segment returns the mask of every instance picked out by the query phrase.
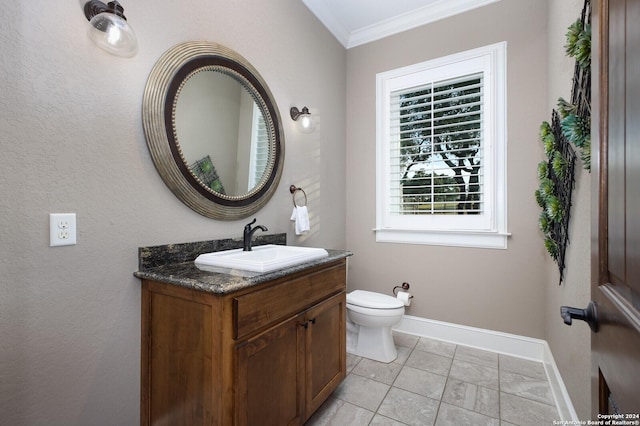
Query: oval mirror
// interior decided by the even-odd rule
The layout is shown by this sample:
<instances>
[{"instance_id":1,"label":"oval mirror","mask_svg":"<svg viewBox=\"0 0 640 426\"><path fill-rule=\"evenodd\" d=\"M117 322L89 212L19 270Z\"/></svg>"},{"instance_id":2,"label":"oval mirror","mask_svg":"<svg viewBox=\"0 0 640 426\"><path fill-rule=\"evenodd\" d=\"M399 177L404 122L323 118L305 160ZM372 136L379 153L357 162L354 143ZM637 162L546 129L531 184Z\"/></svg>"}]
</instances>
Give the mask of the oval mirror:
<instances>
[{"instance_id":1,"label":"oval mirror","mask_svg":"<svg viewBox=\"0 0 640 426\"><path fill-rule=\"evenodd\" d=\"M144 132L153 161L163 180L179 199L195 211L207 217L224 220L234 220L246 217L258 211L273 195L281 176L284 158L284 141L281 122L274 98L263 79L247 60L234 51L218 44L207 42L185 42L173 47L162 55L152 70L146 84L142 106Z\"/></svg>"}]
</instances>

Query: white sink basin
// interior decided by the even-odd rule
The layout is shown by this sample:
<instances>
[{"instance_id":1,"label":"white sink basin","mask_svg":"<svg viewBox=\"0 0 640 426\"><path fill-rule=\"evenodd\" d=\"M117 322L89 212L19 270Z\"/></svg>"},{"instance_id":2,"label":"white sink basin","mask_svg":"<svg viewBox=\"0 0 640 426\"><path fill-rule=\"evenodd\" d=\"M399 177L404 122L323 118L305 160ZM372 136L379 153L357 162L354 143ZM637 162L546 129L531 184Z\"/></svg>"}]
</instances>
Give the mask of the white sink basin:
<instances>
[{"instance_id":1,"label":"white sink basin","mask_svg":"<svg viewBox=\"0 0 640 426\"><path fill-rule=\"evenodd\" d=\"M218 272L248 271L255 273L264 273L283 268L322 258L327 257L328 253L325 249L317 248L277 245L263 245L254 247L253 246L252 251L243 251L243 249L236 249L202 254L197 257L195 261L196 266L202 269Z\"/></svg>"}]
</instances>

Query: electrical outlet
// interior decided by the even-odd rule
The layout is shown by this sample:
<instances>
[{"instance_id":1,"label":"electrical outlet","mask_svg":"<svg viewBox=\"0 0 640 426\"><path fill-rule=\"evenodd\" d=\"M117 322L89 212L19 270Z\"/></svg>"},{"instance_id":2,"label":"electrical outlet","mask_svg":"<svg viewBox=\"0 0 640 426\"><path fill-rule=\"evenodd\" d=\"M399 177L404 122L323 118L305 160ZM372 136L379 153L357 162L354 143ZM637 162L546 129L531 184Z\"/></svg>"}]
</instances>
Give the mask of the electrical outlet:
<instances>
[{"instance_id":1,"label":"electrical outlet","mask_svg":"<svg viewBox=\"0 0 640 426\"><path fill-rule=\"evenodd\" d=\"M76 213L64 213L62 214L50 214L50 246L53 247L55 246L76 245Z\"/></svg>"}]
</instances>

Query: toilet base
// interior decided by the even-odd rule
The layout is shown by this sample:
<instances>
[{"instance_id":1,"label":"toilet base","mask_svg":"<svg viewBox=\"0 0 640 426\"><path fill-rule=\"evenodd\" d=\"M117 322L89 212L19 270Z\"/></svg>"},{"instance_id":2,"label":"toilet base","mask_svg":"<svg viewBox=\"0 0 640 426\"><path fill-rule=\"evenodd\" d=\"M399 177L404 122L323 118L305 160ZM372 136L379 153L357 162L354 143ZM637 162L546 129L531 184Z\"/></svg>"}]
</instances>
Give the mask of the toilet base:
<instances>
[{"instance_id":1,"label":"toilet base","mask_svg":"<svg viewBox=\"0 0 640 426\"><path fill-rule=\"evenodd\" d=\"M355 349L352 354L385 363L389 363L395 360L398 354L393 338L391 327L368 327L360 325L357 335L357 343L354 345ZM348 351L353 348L348 347Z\"/></svg>"}]
</instances>

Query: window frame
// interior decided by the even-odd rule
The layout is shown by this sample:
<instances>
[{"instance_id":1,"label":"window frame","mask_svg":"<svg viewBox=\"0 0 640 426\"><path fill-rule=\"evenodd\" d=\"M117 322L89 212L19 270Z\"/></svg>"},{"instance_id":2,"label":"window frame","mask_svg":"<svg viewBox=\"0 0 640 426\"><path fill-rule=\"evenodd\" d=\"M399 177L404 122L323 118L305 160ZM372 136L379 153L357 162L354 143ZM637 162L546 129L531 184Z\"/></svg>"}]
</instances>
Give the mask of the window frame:
<instances>
[{"instance_id":1,"label":"window frame","mask_svg":"<svg viewBox=\"0 0 640 426\"><path fill-rule=\"evenodd\" d=\"M268 136L266 135L266 123L261 111L254 101L252 109L251 139L250 146L250 151L249 172L247 190L249 192L257 186L263 178L266 167L263 166L262 173L258 177L257 172L259 161L259 157L261 150L268 150ZM261 130L265 135L261 136ZM265 163L268 163L268 157Z\"/></svg>"},{"instance_id":2,"label":"window frame","mask_svg":"<svg viewBox=\"0 0 640 426\"><path fill-rule=\"evenodd\" d=\"M507 249L507 191L506 174L507 170L506 111L506 41L376 74L376 229L376 242L439 245ZM480 215L397 215L390 212L391 180L391 142L390 138L391 118L391 93L473 74L483 73L483 117L482 166L484 175L483 192L484 213Z\"/></svg>"}]
</instances>

